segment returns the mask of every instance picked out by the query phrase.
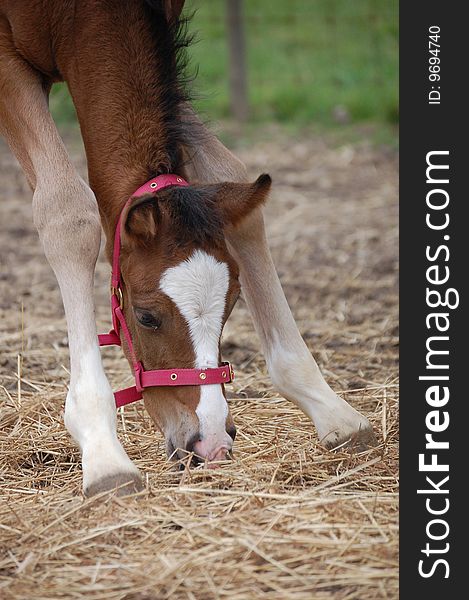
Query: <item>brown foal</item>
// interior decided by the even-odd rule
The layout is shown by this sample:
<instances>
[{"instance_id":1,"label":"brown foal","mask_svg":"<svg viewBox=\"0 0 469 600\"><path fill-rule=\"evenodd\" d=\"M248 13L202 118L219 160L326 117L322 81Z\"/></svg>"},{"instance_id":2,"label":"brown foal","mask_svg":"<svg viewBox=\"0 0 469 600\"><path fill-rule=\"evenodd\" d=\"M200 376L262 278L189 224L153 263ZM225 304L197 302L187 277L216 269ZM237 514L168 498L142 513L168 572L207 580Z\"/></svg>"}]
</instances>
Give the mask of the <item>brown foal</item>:
<instances>
[{"instance_id":1,"label":"brown foal","mask_svg":"<svg viewBox=\"0 0 469 600\"><path fill-rule=\"evenodd\" d=\"M329 388L299 334L281 288L266 241L261 208L270 188L270 177L262 176L253 184L247 183L245 167L202 125L189 106L182 75L185 37L179 17L184 0L69 0L0 0L0 129L19 161L33 191L33 215L46 255L56 275L61 291L67 320L72 375L65 410L65 424L82 450L84 490L88 495L119 486L121 493L141 489L140 475L117 439L114 397L102 367L95 326L92 283L103 227L107 240L106 253L110 259L116 221L128 197L148 179L163 173L177 173L189 181L188 188L170 188L134 201L125 216L122 232L121 268L124 288L124 310L138 357L147 369L209 367L219 366L221 332L242 288L263 348L273 382L280 393L297 405L315 422L321 442L331 448L352 441L370 445L374 438L369 422ZM189 450L209 464L224 458L231 449L235 432L222 384L196 387L150 388L143 393L147 410L165 436L169 455L182 457ZM48 96L52 83L66 80L76 108L88 160L89 186L82 180L71 163L48 110Z\"/></svg>"}]
</instances>

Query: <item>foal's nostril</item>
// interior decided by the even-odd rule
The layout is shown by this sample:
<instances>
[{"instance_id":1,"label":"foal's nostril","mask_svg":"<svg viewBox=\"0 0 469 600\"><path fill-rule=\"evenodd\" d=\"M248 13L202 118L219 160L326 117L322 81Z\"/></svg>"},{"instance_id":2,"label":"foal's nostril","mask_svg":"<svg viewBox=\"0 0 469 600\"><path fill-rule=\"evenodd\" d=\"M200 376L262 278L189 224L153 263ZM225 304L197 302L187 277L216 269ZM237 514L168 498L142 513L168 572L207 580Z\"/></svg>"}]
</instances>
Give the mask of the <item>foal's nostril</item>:
<instances>
[{"instance_id":1,"label":"foal's nostril","mask_svg":"<svg viewBox=\"0 0 469 600\"><path fill-rule=\"evenodd\" d=\"M227 430L228 435L232 438L233 442L235 440L237 431L235 426L232 426L227 429Z\"/></svg>"},{"instance_id":2,"label":"foal's nostril","mask_svg":"<svg viewBox=\"0 0 469 600\"><path fill-rule=\"evenodd\" d=\"M192 436L186 445L186 451L189 453L194 452L194 447L197 442L201 441L201 438L199 433L195 434L197 435Z\"/></svg>"},{"instance_id":3,"label":"foal's nostril","mask_svg":"<svg viewBox=\"0 0 469 600\"><path fill-rule=\"evenodd\" d=\"M197 434L191 437L189 441L186 445L186 451L189 453L194 453L191 459L191 466L194 467L204 463L204 459L196 453L195 445L200 442L201 442L201 438L199 432Z\"/></svg>"}]
</instances>

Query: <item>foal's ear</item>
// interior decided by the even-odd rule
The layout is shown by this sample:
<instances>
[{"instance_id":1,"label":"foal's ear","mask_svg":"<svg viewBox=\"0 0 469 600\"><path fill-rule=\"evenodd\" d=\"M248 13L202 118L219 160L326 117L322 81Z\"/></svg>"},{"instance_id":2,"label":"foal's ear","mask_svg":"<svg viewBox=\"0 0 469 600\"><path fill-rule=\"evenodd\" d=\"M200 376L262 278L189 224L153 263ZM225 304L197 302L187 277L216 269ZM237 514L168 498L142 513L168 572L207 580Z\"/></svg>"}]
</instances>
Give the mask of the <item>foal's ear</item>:
<instances>
[{"instance_id":1,"label":"foal's ear","mask_svg":"<svg viewBox=\"0 0 469 600\"><path fill-rule=\"evenodd\" d=\"M256 208L265 202L271 187L272 180L268 174L261 174L255 182L251 184L243 183L225 183L221 184L217 198L217 206L220 211L224 225L236 225L252 212Z\"/></svg>"},{"instance_id":2,"label":"foal's ear","mask_svg":"<svg viewBox=\"0 0 469 600\"><path fill-rule=\"evenodd\" d=\"M150 241L156 236L161 217L160 211L158 203L153 195L145 195L132 202L128 208L124 211L122 218L123 227L122 228L122 238L123 244L128 243L137 243L144 244Z\"/></svg>"}]
</instances>

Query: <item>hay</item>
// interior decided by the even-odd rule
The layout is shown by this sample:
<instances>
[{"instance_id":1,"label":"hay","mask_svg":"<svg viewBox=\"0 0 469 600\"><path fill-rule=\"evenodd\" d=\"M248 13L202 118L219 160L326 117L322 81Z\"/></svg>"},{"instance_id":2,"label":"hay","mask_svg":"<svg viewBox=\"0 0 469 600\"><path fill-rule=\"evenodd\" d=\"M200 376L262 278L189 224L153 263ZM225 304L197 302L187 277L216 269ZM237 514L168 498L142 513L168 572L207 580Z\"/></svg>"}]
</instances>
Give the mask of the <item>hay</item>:
<instances>
[{"instance_id":1,"label":"hay","mask_svg":"<svg viewBox=\"0 0 469 600\"><path fill-rule=\"evenodd\" d=\"M274 258L299 326L333 388L370 418L381 440L378 449L359 455L329 452L319 446L311 424L297 409L273 393L245 305L241 300L231 319L224 338L224 355L237 366L237 378L230 392L230 404L238 431L234 460L215 472L186 468L181 474L165 459L164 444L141 405L129 406L119 417L120 437L129 455L145 475L146 489L138 497L123 499L106 496L83 499L79 455L64 428L61 416L67 383L66 327L55 280L41 253L31 217L29 193L11 156L0 146L2 254L5 266L0 282L1 351L0 414L0 598L11 599L91 598L140 600L161 599L358 599L397 598L397 444L396 157L364 145L335 147L321 140L296 141L281 138L257 143L240 153L255 175L269 168L277 188L266 214ZM105 350L104 366L115 388L130 381L128 370L118 350ZM97 272L98 321L104 329L108 326L107 290L108 268L101 260ZM83 159L77 154L77 163L83 171Z\"/></svg>"}]
</instances>

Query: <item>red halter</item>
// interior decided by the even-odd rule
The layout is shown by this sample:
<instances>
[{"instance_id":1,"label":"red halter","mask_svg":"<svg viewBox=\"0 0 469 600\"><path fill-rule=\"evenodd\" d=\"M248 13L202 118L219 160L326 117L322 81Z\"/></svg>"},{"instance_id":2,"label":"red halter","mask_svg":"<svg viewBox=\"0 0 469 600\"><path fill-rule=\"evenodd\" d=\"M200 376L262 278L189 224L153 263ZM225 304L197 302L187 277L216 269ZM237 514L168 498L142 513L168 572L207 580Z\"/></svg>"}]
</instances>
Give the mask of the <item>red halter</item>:
<instances>
[{"instance_id":1,"label":"red halter","mask_svg":"<svg viewBox=\"0 0 469 600\"><path fill-rule=\"evenodd\" d=\"M121 241L122 216L125 210L135 197L155 192L170 186L188 186L189 184L179 176L169 174L155 177L140 187L136 191L127 201L122 210L117 223L114 242L112 266L111 291L111 305L113 329L107 334L98 335L100 346L121 345L120 329L125 337L130 354L135 376L135 386L124 389L114 393L117 408L141 399L144 388L158 386L177 386L219 384L230 383L234 378L234 373L231 366L227 361L217 368L197 369L181 369L155 370L145 371L141 362L137 360L135 353L131 335L123 311L123 295L121 285L120 257Z\"/></svg>"}]
</instances>

